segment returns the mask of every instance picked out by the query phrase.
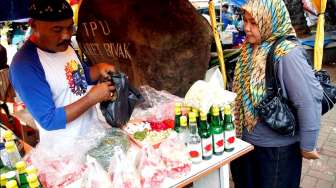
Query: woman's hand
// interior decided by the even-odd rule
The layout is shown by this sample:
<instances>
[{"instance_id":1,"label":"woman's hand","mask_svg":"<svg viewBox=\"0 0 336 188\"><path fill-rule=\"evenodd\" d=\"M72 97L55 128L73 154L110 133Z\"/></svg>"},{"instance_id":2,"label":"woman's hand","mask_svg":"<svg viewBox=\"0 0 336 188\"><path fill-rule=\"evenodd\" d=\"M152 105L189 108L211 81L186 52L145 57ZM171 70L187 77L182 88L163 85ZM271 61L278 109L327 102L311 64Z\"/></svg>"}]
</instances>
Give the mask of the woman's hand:
<instances>
[{"instance_id":1,"label":"woman's hand","mask_svg":"<svg viewBox=\"0 0 336 188\"><path fill-rule=\"evenodd\" d=\"M301 150L301 154L303 158L308 159L319 159L320 157L319 153L315 150L317 149L312 150L314 151L307 151Z\"/></svg>"}]
</instances>

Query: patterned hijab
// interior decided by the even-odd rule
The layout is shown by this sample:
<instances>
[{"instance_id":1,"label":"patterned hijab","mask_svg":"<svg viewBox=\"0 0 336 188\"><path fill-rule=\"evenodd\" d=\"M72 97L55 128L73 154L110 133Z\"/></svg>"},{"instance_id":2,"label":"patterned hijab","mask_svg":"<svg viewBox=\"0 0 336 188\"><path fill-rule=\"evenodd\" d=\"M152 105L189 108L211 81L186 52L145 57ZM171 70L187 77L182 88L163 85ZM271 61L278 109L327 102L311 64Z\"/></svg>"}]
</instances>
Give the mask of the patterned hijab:
<instances>
[{"instance_id":1,"label":"patterned hijab","mask_svg":"<svg viewBox=\"0 0 336 188\"><path fill-rule=\"evenodd\" d=\"M261 42L258 46L252 45L246 41L242 47L242 53L236 65L233 86L233 91L237 93L234 110L236 130L238 135L241 135L243 126L245 127L250 131L254 128L258 120L258 116L255 107L263 98L266 94L265 83L265 76L266 58L271 46L276 38L287 35L295 35L295 31L291 24L290 17L283 0L249 0L242 7L245 11L249 12L255 20L261 34ZM292 49L295 47L295 43L288 41L284 41L276 47L274 59L276 63L280 57L287 54Z\"/></svg>"}]
</instances>

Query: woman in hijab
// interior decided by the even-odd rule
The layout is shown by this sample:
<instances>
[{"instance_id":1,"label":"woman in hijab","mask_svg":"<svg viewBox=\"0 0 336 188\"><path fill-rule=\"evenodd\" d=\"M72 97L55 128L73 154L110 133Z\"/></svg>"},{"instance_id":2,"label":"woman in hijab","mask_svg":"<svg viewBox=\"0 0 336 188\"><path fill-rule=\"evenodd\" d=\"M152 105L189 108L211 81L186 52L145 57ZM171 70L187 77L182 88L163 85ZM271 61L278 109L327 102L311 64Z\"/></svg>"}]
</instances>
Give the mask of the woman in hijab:
<instances>
[{"instance_id":1,"label":"woman in hijab","mask_svg":"<svg viewBox=\"0 0 336 188\"><path fill-rule=\"evenodd\" d=\"M295 108L296 120L299 131L293 136L284 136L275 132L266 125L258 115L256 107L266 95L265 78L266 57L276 39L290 35L295 36L295 32L291 24L289 14L282 0L249 0L243 5L244 15L244 29L246 33L246 40L242 47L242 54L236 65L233 89L237 94L235 105L235 122L237 133L244 140L254 145L256 149L245 156L231 163L231 170L236 188L298 188L300 183L302 161L302 157L309 159L315 159L319 158L316 147L320 124L321 112L322 87L316 79L312 69L306 59L304 50L296 41L285 40L276 46L273 58L277 72L276 76L282 89L282 95L289 99Z\"/></svg>"}]
</instances>

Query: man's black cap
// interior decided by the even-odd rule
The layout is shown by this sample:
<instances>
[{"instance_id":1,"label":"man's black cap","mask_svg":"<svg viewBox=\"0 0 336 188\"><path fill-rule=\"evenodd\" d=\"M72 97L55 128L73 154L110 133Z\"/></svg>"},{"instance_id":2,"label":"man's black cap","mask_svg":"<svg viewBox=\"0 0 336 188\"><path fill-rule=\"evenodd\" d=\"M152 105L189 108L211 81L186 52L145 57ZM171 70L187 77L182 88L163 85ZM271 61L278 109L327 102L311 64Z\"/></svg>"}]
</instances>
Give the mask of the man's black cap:
<instances>
[{"instance_id":1,"label":"man's black cap","mask_svg":"<svg viewBox=\"0 0 336 188\"><path fill-rule=\"evenodd\" d=\"M69 3L65 0L31 0L31 3L29 9L29 16L34 19L44 21L61 21L67 19L69 19L73 17L73 12L71 7Z\"/></svg>"}]
</instances>

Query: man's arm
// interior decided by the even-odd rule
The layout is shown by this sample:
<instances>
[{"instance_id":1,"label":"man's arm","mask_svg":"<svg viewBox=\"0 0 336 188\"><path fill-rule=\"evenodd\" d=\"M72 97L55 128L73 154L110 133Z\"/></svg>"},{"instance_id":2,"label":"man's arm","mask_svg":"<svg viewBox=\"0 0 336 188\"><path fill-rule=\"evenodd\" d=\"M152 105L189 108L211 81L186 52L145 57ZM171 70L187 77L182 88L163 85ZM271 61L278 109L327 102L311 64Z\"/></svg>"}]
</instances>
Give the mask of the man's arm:
<instances>
[{"instance_id":1,"label":"man's arm","mask_svg":"<svg viewBox=\"0 0 336 188\"><path fill-rule=\"evenodd\" d=\"M25 104L28 110L34 118L43 128L47 130L51 130L64 129L66 126L66 115L64 107L56 107L52 99L52 95L49 84L46 81L43 69L41 65L35 62L30 61L20 62L20 57L19 60L15 60L11 63L10 70L10 79L13 86L16 91L21 99Z\"/></svg>"},{"instance_id":2,"label":"man's arm","mask_svg":"<svg viewBox=\"0 0 336 188\"><path fill-rule=\"evenodd\" d=\"M110 83L101 83L95 86L89 91L87 95L83 97L79 100L73 103L63 107L56 107L52 97L51 89L47 81L41 64L34 61L20 62L20 57L19 60L13 61L10 68L10 77L12 84L29 111L32 115L44 129L51 131L66 128L66 123L71 122L97 103L105 100L109 100L112 98L111 93L115 88Z\"/></svg>"}]
</instances>

